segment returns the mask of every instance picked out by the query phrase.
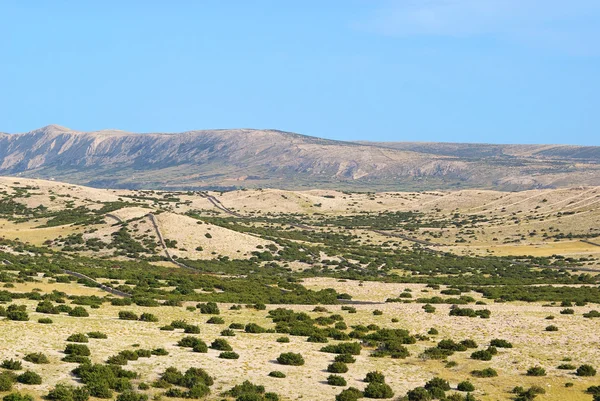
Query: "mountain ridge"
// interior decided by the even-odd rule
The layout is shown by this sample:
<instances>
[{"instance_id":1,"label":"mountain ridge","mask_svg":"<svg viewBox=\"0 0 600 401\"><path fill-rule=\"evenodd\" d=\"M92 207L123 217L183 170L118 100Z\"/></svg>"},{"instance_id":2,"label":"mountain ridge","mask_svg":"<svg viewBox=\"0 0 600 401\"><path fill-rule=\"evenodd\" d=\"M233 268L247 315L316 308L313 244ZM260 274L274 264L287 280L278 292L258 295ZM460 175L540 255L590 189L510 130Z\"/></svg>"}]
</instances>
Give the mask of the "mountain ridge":
<instances>
[{"instance_id":1,"label":"mountain ridge","mask_svg":"<svg viewBox=\"0 0 600 401\"><path fill-rule=\"evenodd\" d=\"M355 190L386 190L472 188L515 190L583 185L600 185L600 147L569 145L513 145L407 142L345 142L271 129L225 129L188 131L180 133L134 133L113 129L90 132L77 131L57 125L50 125L26 133L14 134L0 134L0 175L18 175L37 178L49 178L75 183L102 187L139 188L188 188L273 187L291 189L312 187Z\"/></svg>"}]
</instances>

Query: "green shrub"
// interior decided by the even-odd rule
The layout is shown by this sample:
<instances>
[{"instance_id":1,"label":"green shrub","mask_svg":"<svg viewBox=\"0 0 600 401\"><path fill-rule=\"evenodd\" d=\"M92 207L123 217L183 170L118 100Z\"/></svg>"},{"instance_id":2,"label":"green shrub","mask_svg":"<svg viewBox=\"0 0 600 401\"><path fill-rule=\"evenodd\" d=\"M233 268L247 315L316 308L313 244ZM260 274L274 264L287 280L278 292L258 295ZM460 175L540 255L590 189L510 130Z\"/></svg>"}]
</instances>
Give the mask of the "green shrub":
<instances>
[{"instance_id":1,"label":"green shrub","mask_svg":"<svg viewBox=\"0 0 600 401\"><path fill-rule=\"evenodd\" d=\"M166 349L162 348L157 348L151 351L152 355L160 356L164 356L169 355L169 353Z\"/></svg>"},{"instance_id":2,"label":"green shrub","mask_svg":"<svg viewBox=\"0 0 600 401\"><path fill-rule=\"evenodd\" d=\"M199 344L204 344L206 345L202 340L197 337L191 336L185 336L179 340L177 344L179 347L183 347L192 348Z\"/></svg>"},{"instance_id":3,"label":"green shrub","mask_svg":"<svg viewBox=\"0 0 600 401\"><path fill-rule=\"evenodd\" d=\"M0 373L0 392L9 391L12 389L13 384L16 380L16 376L14 373L10 372L4 372Z\"/></svg>"},{"instance_id":4,"label":"green shrub","mask_svg":"<svg viewBox=\"0 0 600 401\"><path fill-rule=\"evenodd\" d=\"M334 361L337 362L350 363L354 363L356 360L352 355L348 354L339 354L335 356Z\"/></svg>"},{"instance_id":5,"label":"green shrub","mask_svg":"<svg viewBox=\"0 0 600 401\"><path fill-rule=\"evenodd\" d=\"M67 345L64 351L65 354L77 356L87 356L91 355L91 353L89 349L86 345L82 344L78 344L74 343L75 344L67 344Z\"/></svg>"},{"instance_id":6,"label":"green shrub","mask_svg":"<svg viewBox=\"0 0 600 401\"><path fill-rule=\"evenodd\" d=\"M330 385L335 386L346 386L347 384L346 380L341 376L337 375L329 375L327 379L327 383Z\"/></svg>"},{"instance_id":7,"label":"green shrub","mask_svg":"<svg viewBox=\"0 0 600 401\"><path fill-rule=\"evenodd\" d=\"M497 371L492 368L486 368L482 370L475 370L470 373L475 377L484 378L486 378L494 377L498 376Z\"/></svg>"},{"instance_id":8,"label":"green shrub","mask_svg":"<svg viewBox=\"0 0 600 401\"><path fill-rule=\"evenodd\" d=\"M26 311L26 306L24 305L20 305L13 304L9 305L6 311L6 315L7 319L15 321L27 321L29 320L29 316L27 312Z\"/></svg>"},{"instance_id":9,"label":"green shrub","mask_svg":"<svg viewBox=\"0 0 600 401\"><path fill-rule=\"evenodd\" d=\"M244 329L245 326L243 324L239 323L231 323L229 326L230 329Z\"/></svg>"},{"instance_id":10,"label":"green shrub","mask_svg":"<svg viewBox=\"0 0 600 401\"><path fill-rule=\"evenodd\" d=\"M20 383L30 385L38 385L42 383L42 379L40 375L34 372L30 371L25 371L25 372L18 376L17 377L17 381Z\"/></svg>"},{"instance_id":11,"label":"green shrub","mask_svg":"<svg viewBox=\"0 0 600 401\"><path fill-rule=\"evenodd\" d=\"M106 334L101 332L97 332L97 331L95 332L91 332L87 333L87 335L89 338L98 339L106 339L108 338Z\"/></svg>"},{"instance_id":12,"label":"green shrub","mask_svg":"<svg viewBox=\"0 0 600 401\"><path fill-rule=\"evenodd\" d=\"M186 325L184 329L184 333L189 334L198 334L200 333L200 329L199 326L195 325Z\"/></svg>"},{"instance_id":13,"label":"green shrub","mask_svg":"<svg viewBox=\"0 0 600 401\"><path fill-rule=\"evenodd\" d=\"M583 317L588 318L600 318L600 312L596 310L591 310L588 312L583 314Z\"/></svg>"},{"instance_id":14,"label":"green shrub","mask_svg":"<svg viewBox=\"0 0 600 401\"><path fill-rule=\"evenodd\" d=\"M333 362L332 364L328 365L327 370L327 372L334 373L344 373L348 372L348 367L345 363L341 362Z\"/></svg>"},{"instance_id":15,"label":"green shrub","mask_svg":"<svg viewBox=\"0 0 600 401\"><path fill-rule=\"evenodd\" d=\"M160 320L154 314L148 313L142 313L139 318L140 321L149 322L157 322Z\"/></svg>"},{"instance_id":16,"label":"green shrub","mask_svg":"<svg viewBox=\"0 0 600 401\"><path fill-rule=\"evenodd\" d=\"M216 303L212 302L207 302L209 303L200 303L195 306L200 310L201 315L202 314L208 314L219 315L220 311Z\"/></svg>"},{"instance_id":17,"label":"green shrub","mask_svg":"<svg viewBox=\"0 0 600 401\"><path fill-rule=\"evenodd\" d=\"M137 320L139 319L138 315L131 311L119 311L118 316L120 320Z\"/></svg>"},{"instance_id":18,"label":"green shrub","mask_svg":"<svg viewBox=\"0 0 600 401\"><path fill-rule=\"evenodd\" d=\"M218 357L222 359L235 359L233 360L239 359L239 354L235 352L229 351L224 351L226 352L221 352Z\"/></svg>"},{"instance_id":19,"label":"green shrub","mask_svg":"<svg viewBox=\"0 0 600 401\"><path fill-rule=\"evenodd\" d=\"M31 395L18 393L12 393L3 397L3 401L34 401L34 399Z\"/></svg>"},{"instance_id":20,"label":"green shrub","mask_svg":"<svg viewBox=\"0 0 600 401\"><path fill-rule=\"evenodd\" d=\"M135 392L131 390L127 390L117 396L116 401L147 401L148 399L148 395L141 393Z\"/></svg>"},{"instance_id":21,"label":"green shrub","mask_svg":"<svg viewBox=\"0 0 600 401\"><path fill-rule=\"evenodd\" d=\"M266 331L266 329L262 327L257 324L253 323L250 323L245 326L245 332L248 333L258 334L265 333Z\"/></svg>"},{"instance_id":22,"label":"green shrub","mask_svg":"<svg viewBox=\"0 0 600 401\"><path fill-rule=\"evenodd\" d=\"M78 333L77 334L73 334L68 337L66 341L70 342L83 343L88 343L89 341L88 337L84 334Z\"/></svg>"},{"instance_id":23,"label":"green shrub","mask_svg":"<svg viewBox=\"0 0 600 401\"><path fill-rule=\"evenodd\" d=\"M552 332L558 331L558 327L554 325L550 325L545 328L545 331Z\"/></svg>"},{"instance_id":24,"label":"green shrub","mask_svg":"<svg viewBox=\"0 0 600 401\"><path fill-rule=\"evenodd\" d=\"M57 384L54 388L50 390L46 397L46 399L57 401L87 401L90 395L86 387L78 387L62 384Z\"/></svg>"},{"instance_id":25,"label":"green shrub","mask_svg":"<svg viewBox=\"0 0 600 401\"><path fill-rule=\"evenodd\" d=\"M38 321L38 323L45 324L52 324L53 322L53 320L49 318L39 318Z\"/></svg>"},{"instance_id":26,"label":"green shrub","mask_svg":"<svg viewBox=\"0 0 600 401\"><path fill-rule=\"evenodd\" d=\"M289 343L290 341L289 337L285 337L286 336L282 337L278 337L276 341L280 343Z\"/></svg>"},{"instance_id":27,"label":"green shrub","mask_svg":"<svg viewBox=\"0 0 600 401\"><path fill-rule=\"evenodd\" d=\"M368 383L375 383L373 382L380 383L385 383L385 377L383 373L379 371L374 371L367 373L367 374L364 380L364 381Z\"/></svg>"},{"instance_id":28,"label":"green shrub","mask_svg":"<svg viewBox=\"0 0 600 401\"><path fill-rule=\"evenodd\" d=\"M431 389L437 388L446 391L450 390L450 386L448 382L448 381L438 377L434 377L425 384L424 388L431 392Z\"/></svg>"},{"instance_id":29,"label":"green shrub","mask_svg":"<svg viewBox=\"0 0 600 401\"><path fill-rule=\"evenodd\" d=\"M283 372L279 371L273 371L269 373L268 376L276 378L285 378L286 376Z\"/></svg>"},{"instance_id":30,"label":"green shrub","mask_svg":"<svg viewBox=\"0 0 600 401\"><path fill-rule=\"evenodd\" d=\"M471 359L487 361L491 360L493 356L492 353L486 350L480 350L472 353L470 357L471 357Z\"/></svg>"},{"instance_id":31,"label":"green shrub","mask_svg":"<svg viewBox=\"0 0 600 401\"><path fill-rule=\"evenodd\" d=\"M85 308L81 306L77 306L73 308L68 314L73 317L87 317L90 315L89 314Z\"/></svg>"},{"instance_id":32,"label":"green shrub","mask_svg":"<svg viewBox=\"0 0 600 401\"><path fill-rule=\"evenodd\" d=\"M546 373L545 369L539 366L535 366L530 368L529 368L526 373L527 376L544 376L547 374Z\"/></svg>"},{"instance_id":33,"label":"green shrub","mask_svg":"<svg viewBox=\"0 0 600 401\"><path fill-rule=\"evenodd\" d=\"M568 315L572 315L576 312L573 309L567 308L562 310L561 309L560 314Z\"/></svg>"},{"instance_id":34,"label":"green shrub","mask_svg":"<svg viewBox=\"0 0 600 401\"><path fill-rule=\"evenodd\" d=\"M597 372L595 368L594 368L590 365L581 365L581 366L577 368L576 373L577 376L588 377L595 376Z\"/></svg>"},{"instance_id":35,"label":"green shrub","mask_svg":"<svg viewBox=\"0 0 600 401\"><path fill-rule=\"evenodd\" d=\"M209 324L224 324L225 322L223 318L216 316L212 316L212 317L208 319L206 323Z\"/></svg>"},{"instance_id":36,"label":"green shrub","mask_svg":"<svg viewBox=\"0 0 600 401\"><path fill-rule=\"evenodd\" d=\"M21 361L17 360L9 359L5 359L0 366L1 367L5 369L12 370L20 370L22 369L22 365Z\"/></svg>"},{"instance_id":37,"label":"green shrub","mask_svg":"<svg viewBox=\"0 0 600 401\"><path fill-rule=\"evenodd\" d=\"M490 346L491 346L499 348L513 348L513 345L509 342L505 340L501 339L493 339L492 341L491 339Z\"/></svg>"},{"instance_id":38,"label":"green shrub","mask_svg":"<svg viewBox=\"0 0 600 401\"><path fill-rule=\"evenodd\" d=\"M229 343L224 339L216 338L211 344L210 348L217 350L224 351L232 351L233 349Z\"/></svg>"},{"instance_id":39,"label":"green shrub","mask_svg":"<svg viewBox=\"0 0 600 401\"><path fill-rule=\"evenodd\" d=\"M297 353L287 352L288 353L283 353L277 358L277 362L283 365L287 365L298 366L304 365L305 361L301 354Z\"/></svg>"},{"instance_id":40,"label":"green shrub","mask_svg":"<svg viewBox=\"0 0 600 401\"><path fill-rule=\"evenodd\" d=\"M558 366L557 369L564 370L575 370L577 367L575 365L571 364L562 364Z\"/></svg>"},{"instance_id":41,"label":"green shrub","mask_svg":"<svg viewBox=\"0 0 600 401\"><path fill-rule=\"evenodd\" d=\"M432 395L424 388L422 387L418 387L414 389L409 391L408 392L406 398L410 401L428 401L432 399Z\"/></svg>"},{"instance_id":42,"label":"green shrub","mask_svg":"<svg viewBox=\"0 0 600 401\"><path fill-rule=\"evenodd\" d=\"M395 395L390 386L384 383L372 382L367 385L364 391L364 395L366 398L381 399L386 399L391 398Z\"/></svg>"},{"instance_id":43,"label":"green shrub","mask_svg":"<svg viewBox=\"0 0 600 401\"><path fill-rule=\"evenodd\" d=\"M47 364L50 362L46 355L42 353L31 353L26 355L23 359L28 362L30 362L36 364Z\"/></svg>"},{"instance_id":44,"label":"green shrub","mask_svg":"<svg viewBox=\"0 0 600 401\"><path fill-rule=\"evenodd\" d=\"M471 392L475 390L475 388L473 384L471 382L467 381L462 381L457 385L457 389L458 391L467 392Z\"/></svg>"},{"instance_id":45,"label":"green shrub","mask_svg":"<svg viewBox=\"0 0 600 401\"><path fill-rule=\"evenodd\" d=\"M227 336L231 337L235 336L235 332L233 330L229 329L225 329L221 331L220 335L223 336Z\"/></svg>"},{"instance_id":46,"label":"green shrub","mask_svg":"<svg viewBox=\"0 0 600 401\"><path fill-rule=\"evenodd\" d=\"M335 401L357 401L361 398L363 398L363 392L353 387L350 387L350 388L342 390L342 392L335 397Z\"/></svg>"},{"instance_id":47,"label":"green shrub","mask_svg":"<svg viewBox=\"0 0 600 401\"><path fill-rule=\"evenodd\" d=\"M361 350L361 345L356 342L347 342L343 343L328 345L320 349L323 352L341 354L359 355Z\"/></svg>"}]
</instances>

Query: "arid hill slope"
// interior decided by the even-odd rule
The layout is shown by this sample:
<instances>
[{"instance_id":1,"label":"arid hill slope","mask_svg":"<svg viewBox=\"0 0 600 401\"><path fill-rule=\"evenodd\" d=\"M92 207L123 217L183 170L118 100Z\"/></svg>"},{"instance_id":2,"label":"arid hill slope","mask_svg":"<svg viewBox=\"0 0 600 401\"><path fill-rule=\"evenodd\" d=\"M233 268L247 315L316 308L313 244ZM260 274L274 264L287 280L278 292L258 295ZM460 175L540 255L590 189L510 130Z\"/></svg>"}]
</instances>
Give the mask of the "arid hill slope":
<instances>
[{"instance_id":1,"label":"arid hill slope","mask_svg":"<svg viewBox=\"0 0 600 401\"><path fill-rule=\"evenodd\" d=\"M316 187L325 188L373 190L395 190L461 188L489 188L513 190L581 185L600 185L600 147L577 147L558 145L500 145L413 143L356 143L327 140L274 130L241 129L193 131L176 134L136 134L112 130L85 133L53 125L22 134L0 134L0 175L18 175L26 177L47 178L99 187L128 188L165 188L270 187L292 189Z\"/></svg>"}]
</instances>

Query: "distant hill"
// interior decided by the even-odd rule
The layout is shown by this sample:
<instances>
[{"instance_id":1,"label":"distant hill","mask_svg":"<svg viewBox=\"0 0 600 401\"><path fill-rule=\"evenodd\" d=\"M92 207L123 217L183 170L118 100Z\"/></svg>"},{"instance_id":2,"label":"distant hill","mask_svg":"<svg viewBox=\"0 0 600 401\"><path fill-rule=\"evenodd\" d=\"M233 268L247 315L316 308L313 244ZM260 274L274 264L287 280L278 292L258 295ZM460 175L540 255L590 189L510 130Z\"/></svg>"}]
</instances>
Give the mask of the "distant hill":
<instances>
[{"instance_id":1,"label":"distant hill","mask_svg":"<svg viewBox=\"0 0 600 401\"><path fill-rule=\"evenodd\" d=\"M421 190L459 188L489 188L505 190L518 190L585 185L600 185L600 147L556 145L508 145L390 142L383 143L334 141L275 130L236 129L192 131L176 134L159 133L137 134L114 130L79 132L53 124L24 134L0 134L0 174L57 180L97 187L195 189L202 188L271 187L288 189L311 188L328 188L354 190Z\"/></svg>"}]
</instances>

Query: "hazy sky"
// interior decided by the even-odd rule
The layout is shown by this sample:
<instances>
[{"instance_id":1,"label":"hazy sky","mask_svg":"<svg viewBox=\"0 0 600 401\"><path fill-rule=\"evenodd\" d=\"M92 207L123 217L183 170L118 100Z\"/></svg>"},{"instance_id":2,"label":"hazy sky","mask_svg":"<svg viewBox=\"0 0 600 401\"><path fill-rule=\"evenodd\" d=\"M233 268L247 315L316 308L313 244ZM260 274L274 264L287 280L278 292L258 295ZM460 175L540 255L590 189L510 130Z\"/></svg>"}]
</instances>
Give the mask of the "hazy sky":
<instances>
[{"instance_id":1,"label":"hazy sky","mask_svg":"<svg viewBox=\"0 0 600 401\"><path fill-rule=\"evenodd\" d=\"M600 0L318 0L106 1L40 1L4 0L0 2L0 132L24 132L53 123L79 130L114 128L137 132L170 132L214 128L271 128L336 139L354 140L522 143L563 143L600 145Z\"/></svg>"}]
</instances>

